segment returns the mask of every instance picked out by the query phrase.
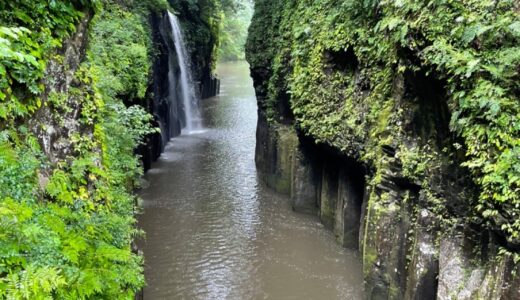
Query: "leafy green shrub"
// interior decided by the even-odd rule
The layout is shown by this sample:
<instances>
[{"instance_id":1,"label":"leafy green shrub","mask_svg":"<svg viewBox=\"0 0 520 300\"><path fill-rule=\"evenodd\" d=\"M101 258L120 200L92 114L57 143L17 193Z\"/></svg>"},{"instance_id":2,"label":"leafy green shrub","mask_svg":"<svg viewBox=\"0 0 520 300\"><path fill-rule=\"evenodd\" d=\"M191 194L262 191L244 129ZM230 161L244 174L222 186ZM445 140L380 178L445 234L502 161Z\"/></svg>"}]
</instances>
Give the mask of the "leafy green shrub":
<instances>
[{"instance_id":1,"label":"leafy green shrub","mask_svg":"<svg viewBox=\"0 0 520 300\"><path fill-rule=\"evenodd\" d=\"M98 88L108 97L124 96L132 98L144 98L149 79L151 64L151 34L142 16L114 4L105 4L103 10L94 17L91 34L92 40L89 50L89 59L95 66L94 71L99 78Z\"/></svg>"},{"instance_id":2,"label":"leafy green shrub","mask_svg":"<svg viewBox=\"0 0 520 300\"><path fill-rule=\"evenodd\" d=\"M134 150L145 135L155 130L150 127L151 116L138 106L125 107L119 96L143 99L150 78L151 50L150 34L142 6L130 8L107 2L87 1L5 1L0 4L0 19L5 26L0 28L0 118L5 119L0 126L0 254L0 298L19 299L132 299L136 291L143 287L142 258L132 253L131 242L139 232L135 226L136 199L132 192L142 171ZM76 72L71 86L65 91L50 91L41 81L51 55L58 64L61 57L53 55L64 39L74 32L76 24L86 11L96 9L99 15L91 22L92 34L87 59ZM63 121L77 107L81 107L78 119L80 129L66 138L69 144L69 155L51 163L40 147L41 142L31 128L46 128L50 126L67 126ZM31 119L33 113L43 109L46 118Z\"/></svg>"},{"instance_id":3,"label":"leafy green shrub","mask_svg":"<svg viewBox=\"0 0 520 300\"><path fill-rule=\"evenodd\" d=\"M253 7L251 2L247 1L243 1L242 6L236 9L226 8L224 6L224 16L220 36L220 45L218 55L219 59L223 61L243 60L245 57L245 45L247 37L247 31L252 14Z\"/></svg>"}]
</instances>

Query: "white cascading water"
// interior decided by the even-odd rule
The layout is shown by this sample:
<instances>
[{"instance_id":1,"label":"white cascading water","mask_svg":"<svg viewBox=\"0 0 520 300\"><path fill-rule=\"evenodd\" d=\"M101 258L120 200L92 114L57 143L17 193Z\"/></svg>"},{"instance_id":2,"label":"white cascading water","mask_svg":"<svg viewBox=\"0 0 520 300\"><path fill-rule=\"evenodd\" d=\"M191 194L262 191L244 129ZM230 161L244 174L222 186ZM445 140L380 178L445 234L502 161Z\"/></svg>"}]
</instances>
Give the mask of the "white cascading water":
<instances>
[{"instance_id":1,"label":"white cascading water","mask_svg":"<svg viewBox=\"0 0 520 300\"><path fill-rule=\"evenodd\" d=\"M184 129L188 133L201 128L201 122L200 113L198 109L198 102L195 91L190 67L187 63L188 54L185 45L181 29L177 17L168 11L168 17L171 25L173 38L174 38L174 43L180 69L180 79L186 123ZM170 83L170 87L174 87L173 76L169 76Z\"/></svg>"}]
</instances>

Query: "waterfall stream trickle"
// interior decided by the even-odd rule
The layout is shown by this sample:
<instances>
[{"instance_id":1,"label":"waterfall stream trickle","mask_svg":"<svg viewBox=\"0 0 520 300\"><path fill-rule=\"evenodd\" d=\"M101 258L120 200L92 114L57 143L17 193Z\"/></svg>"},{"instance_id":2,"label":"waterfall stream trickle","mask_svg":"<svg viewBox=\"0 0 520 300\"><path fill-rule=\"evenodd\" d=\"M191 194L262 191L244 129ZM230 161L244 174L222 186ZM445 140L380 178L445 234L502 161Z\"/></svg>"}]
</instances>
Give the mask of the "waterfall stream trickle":
<instances>
[{"instance_id":1,"label":"waterfall stream trickle","mask_svg":"<svg viewBox=\"0 0 520 300\"><path fill-rule=\"evenodd\" d=\"M178 18L168 11L168 16L171 26L174 43L180 70L180 87L182 91L182 96L185 118L185 122L183 130L187 133L189 133L200 128L201 126L201 122L200 113L198 107L198 100L195 92L193 78L190 67L188 64L189 60ZM175 86L172 68L170 66L169 76L168 74L170 85L170 94L173 98L175 95L173 87Z\"/></svg>"}]
</instances>

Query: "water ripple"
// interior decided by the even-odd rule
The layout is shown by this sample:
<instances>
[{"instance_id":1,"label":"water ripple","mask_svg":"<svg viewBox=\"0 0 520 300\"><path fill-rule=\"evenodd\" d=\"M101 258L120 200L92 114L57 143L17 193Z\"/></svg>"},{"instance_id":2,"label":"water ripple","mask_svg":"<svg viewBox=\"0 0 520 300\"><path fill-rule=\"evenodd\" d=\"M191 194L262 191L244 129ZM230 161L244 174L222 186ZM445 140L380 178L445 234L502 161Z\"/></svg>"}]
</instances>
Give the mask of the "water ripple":
<instances>
[{"instance_id":1,"label":"water ripple","mask_svg":"<svg viewBox=\"0 0 520 300\"><path fill-rule=\"evenodd\" d=\"M274 193L258 182L254 160L256 120L256 102L246 64L219 65L223 92L220 96L203 101L203 115L207 129L172 139L158 163L146 175L148 186L140 192L144 200L144 214L139 217L139 224L146 232L146 238L140 243L145 255L145 274L148 283L144 293L146 300L159 299L360 299L362 286L361 265L356 254L345 250L335 244L333 235L318 224L315 217L293 213L287 198Z\"/></svg>"}]
</instances>

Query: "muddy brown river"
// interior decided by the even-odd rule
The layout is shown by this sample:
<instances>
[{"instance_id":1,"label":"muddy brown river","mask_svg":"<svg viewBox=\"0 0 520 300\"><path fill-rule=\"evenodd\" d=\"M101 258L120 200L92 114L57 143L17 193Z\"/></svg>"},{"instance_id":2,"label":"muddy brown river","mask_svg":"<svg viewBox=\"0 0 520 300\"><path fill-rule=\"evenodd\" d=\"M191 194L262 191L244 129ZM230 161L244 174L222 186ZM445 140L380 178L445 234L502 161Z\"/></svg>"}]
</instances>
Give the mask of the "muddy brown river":
<instances>
[{"instance_id":1,"label":"muddy brown river","mask_svg":"<svg viewBox=\"0 0 520 300\"><path fill-rule=\"evenodd\" d=\"M255 95L247 63L221 63L216 71L221 79L221 95L201 101L204 130L172 139L159 160L144 177L150 184L140 192L144 208L138 224L146 233L146 239L139 244L144 253L146 286L143 299L362 299L362 270L359 255L336 244L332 233L323 228L317 217L295 213L291 209L288 197L280 195L265 187L258 178L254 160L257 111Z\"/></svg>"}]
</instances>

